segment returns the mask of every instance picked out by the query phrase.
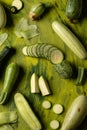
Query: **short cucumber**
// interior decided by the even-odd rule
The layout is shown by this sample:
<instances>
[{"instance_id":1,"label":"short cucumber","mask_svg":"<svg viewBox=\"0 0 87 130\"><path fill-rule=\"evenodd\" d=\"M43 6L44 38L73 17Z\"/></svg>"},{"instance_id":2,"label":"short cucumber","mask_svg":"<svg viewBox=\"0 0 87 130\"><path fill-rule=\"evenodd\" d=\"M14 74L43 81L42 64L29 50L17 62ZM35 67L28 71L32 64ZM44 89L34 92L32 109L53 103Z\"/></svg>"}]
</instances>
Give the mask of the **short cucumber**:
<instances>
[{"instance_id":1,"label":"short cucumber","mask_svg":"<svg viewBox=\"0 0 87 130\"><path fill-rule=\"evenodd\" d=\"M4 104L7 100L10 95L11 92L16 80L18 76L19 70L19 66L15 63L13 62L9 64L6 69L5 75L4 84L0 97L0 104Z\"/></svg>"},{"instance_id":2,"label":"short cucumber","mask_svg":"<svg viewBox=\"0 0 87 130\"><path fill-rule=\"evenodd\" d=\"M80 17L82 10L82 2L84 1L80 0L69 0L67 1L66 10L66 16L70 19L78 19Z\"/></svg>"}]
</instances>

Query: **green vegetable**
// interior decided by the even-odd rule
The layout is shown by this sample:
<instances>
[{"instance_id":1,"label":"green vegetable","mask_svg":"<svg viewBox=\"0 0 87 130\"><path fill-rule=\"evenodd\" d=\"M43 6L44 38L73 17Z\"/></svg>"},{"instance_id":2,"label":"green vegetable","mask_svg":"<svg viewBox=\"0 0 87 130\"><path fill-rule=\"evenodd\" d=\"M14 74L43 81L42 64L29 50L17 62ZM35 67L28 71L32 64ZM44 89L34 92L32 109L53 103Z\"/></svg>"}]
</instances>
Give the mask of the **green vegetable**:
<instances>
[{"instance_id":1,"label":"green vegetable","mask_svg":"<svg viewBox=\"0 0 87 130\"><path fill-rule=\"evenodd\" d=\"M12 126L7 124L5 125L0 126L0 130L13 130L13 128L11 127Z\"/></svg>"},{"instance_id":2,"label":"green vegetable","mask_svg":"<svg viewBox=\"0 0 87 130\"><path fill-rule=\"evenodd\" d=\"M2 33L0 36L0 46L4 43L8 36L8 34L6 33Z\"/></svg>"},{"instance_id":3,"label":"green vegetable","mask_svg":"<svg viewBox=\"0 0 87 130\"><path fill-rule=\"evenodd\" d=\"M32 110L30 106L22 94L18 93L16 93L14 97L15 103L18 110L20 114L24 120L32 130L40 130L42 128L41 124L36 116Z\"/></svg>"},{"instance_id":4,"label":"green vegetable","mask_svg":"<svg viewBox=\"0 0 87 130\"><path fill-rule=\"evenodd\" d=\"M0 52L0 67L4 59L8 54L10 52L11 48L6 46L6 47L3 48Z\"/></svg>"},{"instance_id":5,"label":"green vegetable","mask_svg":"<svg viewBox=\"0 0 87 130\"><path fill-rule=\"evenodd\" d=\"M78 86L83 84L85 73L85 68L84 67L80 67L79 65L78 69L78 73L76 81L76 85Z\"/></svg>"},{"instance_id":6,"label":"green vegetable","mask_svg":"<svg viewBox=\"0 0 87 130\"><path fill-rule=\"evenodd\" d=\"M23 51L23 54L27 56L38 57L45 58L52 62L53 64L57 64L62 62L64 57L62 51L58 49L59 48L52 46L54 45L48 44L43 43L41 44L34 44L29 46L25 46L22 51Z\"/></svg>"},{"instance_id":7,"label":"green vegetable","mask_svg":"<svg viewBox=\"0 0 87 130\"><path fill-rule=\"evenodd\" d=\"M18 115L17 117L17 112L15 111L8 111L6 112L0 112L0 125L8 124L11 123L15 123L17 121Z\"/></svg>"},{"instance_id":8,"label":"green vegetable","mask_svg":"<svg viewBox=\"0 0 87 130\"><path fill-rule=\"evenodd\" d=\"M39 81L38 80L40 90L43 96L50 95L51 93L50 88L48 84L46 79L42 76L40 76Z\"/></svg>"},{"instance_id":9,"label":"green vegetable","mask_svg":"<svg viewBox=\"0 0 87 130\"><path fill-rule=\"evenodd\" d=\"M14 6L17 10L18 11L22 9L23 8L23 4L22 0L13 0L12 5L13 8Z\"/></svg>"},{"instance_id":10,"label":"green vegetable","mask_svg":"<svg viewBox=\"0 0 87 130\"><path fill-rule=\"evenodd\" d=\"M7 100L10 95L11 92L16 80L18 76L19 70L19 66L15 63L11 63L7 66L5 74L4 85L2 91L0 95L0 104L4 104Z\"/></svg>"},{"instance_id":11,"label":"green vegetable","mask_svg":"<svg viewBox=\"0 0 87 130\"><path fill-rule=\"evenodd\" d=\"M38 19L42 16L46 9L47 8L51 7L53 5L49 2L45 3L39 2L41 3L38 3L34 5L33 6L30 11L29 14L29 18L33 20L37 20Z\"/></svg>"},{"instance_id":12,"label":"green vegetable","mask_svg":"<svg viewBox=\"0 0 87 130\"><path fill-rule=\"evenodd\" d=\"M67 1L66 10L66 15L68 18L73 20L74 19L78 19L80 17L82 10L82 6L83 0L69 0Z\"/></svg>"},{"instance_id":13,"label":"green vegetable","mask_svg":"<svg viewBox=\"0 0 87 130\"><path fill-rule=\"evenodd\" d=\"M64 24L57 21L55 21L52 23L52 27L53 29L57 34L64 42L73 52L75 54L81 59L85 59L87 57L87 53L83 45L82 44L77 38Z\"/></svg>"},{"instance_id":14,"label":"green vegetable","mask_svg":"<svg viewBox=\"0 0 87 130\"><path fill-rule=\"evenodd\" d=\"M54 66L59 75L63 78L68 79L66 78L71 78L72 74L73 74L73 70L71 65L70 65L68 61L65 60L63 61L59 64L55 65Z\"/></svg>"},{"instance_id":15,"label":"green vegetable","mask_svg":"<svg viewBox=\"0 0 87 130\"><path fill-rule=\"evenodd\" d=\"M61 130L73 130L71 129L75 130L82 122L85 118L87 114L87 96L81 95L77 97L73 102L67 112L63 123L62 126Z\"/></svg>"},{"instance_id":16,"label":"green vegetable","mask_svg":"<svg viewBox=\"0 0 87 130\"><path fill-rule=\"evenodd\" d=\"M6 26L7 18L5 10L2 4L0 2L0 29L4 28Z\"/></svg>"},{"instance_id":17,"label":"green vegetable","mask_svg":"<svg viewBox=\"0 0 87 130\"><path fill-rule=\"evenodd\" d=\"M60 124L58 120L52 120L50 123L50 127L55 130L59 128Z\"/></svg>"},{"instance_id":18,"label":"green vegetable","mask_svg":"<svg viewBox=\"0 0 87 130\"><path fill-rule=\"evenodd\" d=\"M38 77L36 73L33 73L31 77L30 85L31 87L31 93L40 93L38 82Z\"/></svg>"}]
</instances>

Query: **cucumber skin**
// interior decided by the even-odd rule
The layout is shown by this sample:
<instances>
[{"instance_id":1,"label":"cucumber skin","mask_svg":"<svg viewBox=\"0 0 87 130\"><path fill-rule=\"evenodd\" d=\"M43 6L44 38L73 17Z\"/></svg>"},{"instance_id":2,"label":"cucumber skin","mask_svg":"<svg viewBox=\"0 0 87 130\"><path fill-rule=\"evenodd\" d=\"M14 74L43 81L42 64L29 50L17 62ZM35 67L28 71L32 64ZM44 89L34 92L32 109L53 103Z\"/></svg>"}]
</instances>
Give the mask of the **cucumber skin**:
<instances>
[{"instance_id":1,"label":"cucumber skin","mask_svg":"<svg viewBox=\"0 0 87 130\"><path fill-rule=\"evenodd\" d=\"M73 102L67 112L63 123L61 129L62 130L75 130L75 128L77 128L82 122L85 118L87 114L87 96L83 95L81 95L77 97Z\"/></svg>"},{"instance_id":2,"label":"cucumber skin","mask_svg":"<svg viewBox=\"0 0 87 130\"><path fill-rule=\"evenodd\" d=\"M11 92L17 78L19 73L19 66L15 63L13 62L9 64L6 69L4 83L3 89L0 96L0 104L4 104L7 100L9 96L9 95Z\"/></svg>"},{"instance_id":3,"label":"cucumber skin","mask_svg":"<svg viewBox=\"0 0 87 130\"><path fill-rule=\"evenodd\" d=\"M78 19L80 17L82 10L82 0L68 0L66 7L66 16L70 19Z\"/></svg>"}]
</instances>

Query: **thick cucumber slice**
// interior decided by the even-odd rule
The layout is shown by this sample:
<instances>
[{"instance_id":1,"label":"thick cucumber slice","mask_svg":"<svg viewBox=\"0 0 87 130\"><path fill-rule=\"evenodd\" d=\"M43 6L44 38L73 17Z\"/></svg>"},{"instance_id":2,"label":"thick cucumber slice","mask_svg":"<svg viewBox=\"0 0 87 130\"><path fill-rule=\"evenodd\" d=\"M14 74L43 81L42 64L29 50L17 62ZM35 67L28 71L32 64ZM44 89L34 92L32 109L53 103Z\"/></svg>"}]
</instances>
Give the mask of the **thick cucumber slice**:
<instances>
[{"instance_id":1,"label":"thick cucumber slice","mask_svg":"<svg viewBox=\"0 0 87 130\"><path fill-rule=\"evenodd\" d=\"M51 53L49 59L53 64L58 64L62 62L64 58L63 54L60 50L56 49L54 49Z\"/></svg>"}]
</instances>

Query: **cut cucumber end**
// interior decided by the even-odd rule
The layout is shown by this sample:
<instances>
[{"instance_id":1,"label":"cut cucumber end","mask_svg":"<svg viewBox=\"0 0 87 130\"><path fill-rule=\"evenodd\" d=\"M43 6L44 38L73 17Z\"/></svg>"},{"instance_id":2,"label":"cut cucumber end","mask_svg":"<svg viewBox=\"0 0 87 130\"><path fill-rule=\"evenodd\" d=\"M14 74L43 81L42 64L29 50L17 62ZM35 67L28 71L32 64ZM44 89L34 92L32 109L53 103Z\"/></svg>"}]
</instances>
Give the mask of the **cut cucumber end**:
<instances>
[{"instance_id":1,"label":"cut cucumber end","mask_svg":"<svg viewBox=\"0 0 87 130\"><path fill-rule=\"evenodd\" d=\"M59 121L55 120L52 120L50 123L50 127L55 130L59 128L60 124L59 125Z\"/></svg>"},{"instance_id":2,"label":"cut cucumber end","mask_svg":"<svg viewBox=\"0 0 87 130\"><path fill-rule=\"evenodd\" d=\"M51 102L47 100L45 100L44 102L43 100L42 107L45 109L50 109L51 107Z\"/></svg>"},{"instance_id":3,"label":"cut cucumber end","mask_svg":"<svg viewBox=\"0 0 87 130\"><path fill-rule=\"evenodd\" d=\"M55 104L53 107L53 112L57 114L61 114L63 111L63 106L60 104Z\"/></svg>"},{"instance_id":4,"label":"cut cucumber end","mask_svg":"<svg viewBox=\"0 0 87 130\"><path fill-rule=\"evenodd\" d=\"M27 51L26 53L27 47L26 45L22 50L22 53L27 56Z\"/></svg>"},{"instance_id":5,"label":"cut cucumber end","mask_svg":"<svg viewBox=\"0 0 87 130\"><path fill-rule=\"evenodd\" d=\"M52 51L50 58L50 60L53 64L57 64L62 62L64 58L63 54L60 50L56 49L57 50Z\"/></svg>"}]
</instances>

